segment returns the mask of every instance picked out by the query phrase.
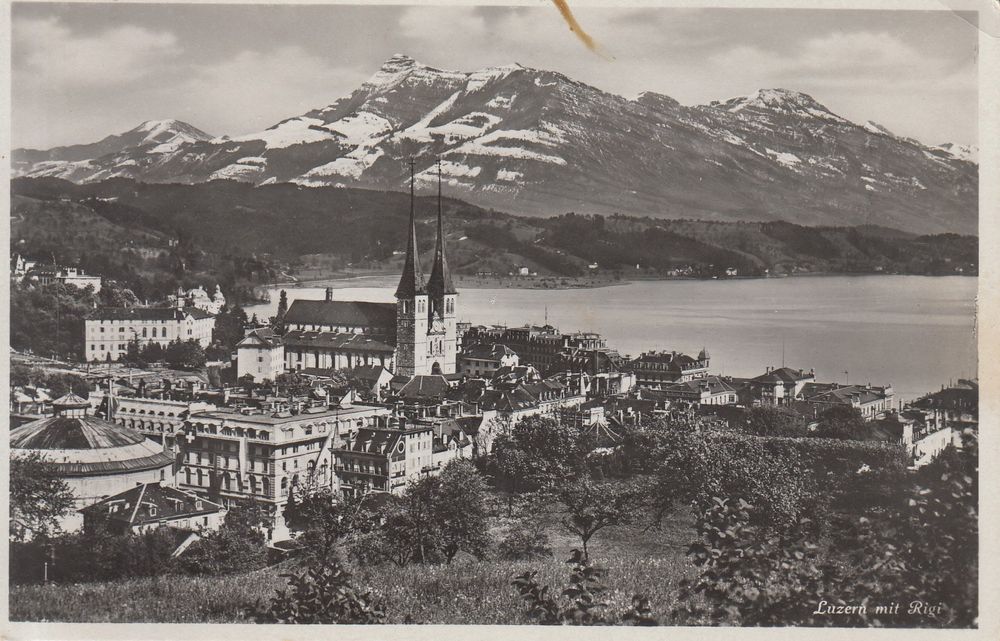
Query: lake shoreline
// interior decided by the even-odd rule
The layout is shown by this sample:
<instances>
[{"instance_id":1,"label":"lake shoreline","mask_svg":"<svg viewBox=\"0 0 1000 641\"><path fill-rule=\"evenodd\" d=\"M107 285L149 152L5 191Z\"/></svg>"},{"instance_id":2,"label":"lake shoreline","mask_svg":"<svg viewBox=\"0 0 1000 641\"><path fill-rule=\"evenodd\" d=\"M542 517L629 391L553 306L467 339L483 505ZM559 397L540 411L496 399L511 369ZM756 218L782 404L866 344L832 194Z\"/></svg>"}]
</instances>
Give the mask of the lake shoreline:
<instances>
[{"instance_id":1,"label":"lake shoreline","mask_svg":"<svg viewBox=\"0 0 1000 641\"><path fill-rule=\"evenodd\" d=\"M650 277L636 277L616 279L589 279L577 277L518 277L484 278L457 274L453 275L456 287L467 289L499 289L552 290L559 291L596 289L648 282L717 282L779 280L791 278L866 277L917 276L932 278L955 276L978 279L978 274L947 274L943 275L917 274L842 272L801 272L792 274L757 276L737 276L721 278L702 278L678 276ZM293 280L284 279L256 286L263 290L279 288L298 289L327 286L337 289L394 284L400 273L393 271L362 273L342 273L328 277Z\"/></svg>"}]
</instances>

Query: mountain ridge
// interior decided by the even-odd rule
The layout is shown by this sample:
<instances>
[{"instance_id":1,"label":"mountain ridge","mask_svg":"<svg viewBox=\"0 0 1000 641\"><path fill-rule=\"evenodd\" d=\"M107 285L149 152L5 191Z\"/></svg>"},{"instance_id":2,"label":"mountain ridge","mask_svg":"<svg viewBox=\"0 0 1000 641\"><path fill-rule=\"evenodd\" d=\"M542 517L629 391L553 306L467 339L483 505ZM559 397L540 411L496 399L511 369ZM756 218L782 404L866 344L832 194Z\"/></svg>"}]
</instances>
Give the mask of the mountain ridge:
<instances>
[{"instance_id":1,"label":"mountain ridge","mask_svg":"<svg viewBox=\"0 0 1000 641\"><path fill-rule=\"evenodd\" d=\"M382 190L405 190L408 177L407 158L416 157L418 187L430 187L436 178L435 158L439 158L449 192L480 206L531 215L553 215L565 212L701 218L708 220L787 220L801 224L879 224L921 233L977 231L978 168L972 151L956 145L927 146L869 122L859 125L831 111L807 94L786 89L762 89L748 95L689 107L663 94L646 91L632 100L596 89L559 73L512 64L466 72L440 70L398 53L350 94L323 106L281 121L263 131L238 136L185 140L156 154L147 146L114 150L97 158L29 163L15 150L15 175L64 178L83 183L121 176L151 182L193 183L224 179L260 184L288 182L303 186L348 186Z\"/></svg>"}]
</instances>

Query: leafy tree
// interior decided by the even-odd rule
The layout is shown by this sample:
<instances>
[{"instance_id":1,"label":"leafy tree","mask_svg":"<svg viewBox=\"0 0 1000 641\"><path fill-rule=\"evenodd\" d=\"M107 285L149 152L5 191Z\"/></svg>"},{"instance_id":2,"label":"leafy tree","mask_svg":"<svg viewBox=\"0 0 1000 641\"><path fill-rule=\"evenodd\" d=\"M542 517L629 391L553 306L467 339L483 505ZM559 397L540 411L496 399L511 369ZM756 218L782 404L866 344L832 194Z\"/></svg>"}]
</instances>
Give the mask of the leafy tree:
<instances>
[{"instance_id":1,"label":"leafy tree","mask_svg":"<svg viewBox=\"0 0 1000 641\"><path fill-rule=\"evenodd\" d=\"M213 343L219 346L219 348L227 354L231 354L235 349L239 341L243 339L248 323L247 315L240 305L230 305L223 309L215 318L215 325L213 331Z\"/></svg>"},{"instance_id":2,"label":"leafy tree","mask_svg":"<svg viewBox=\"0 0 1000 641\"><path fill-rule=\"evenodd\" d=\"M383 604L368 592L363 592L351 583L351 575L336 560L312 567L297 574L286 574L288 588L279 590L267 606L262 606L259 601L253 608L248 609L248 614L258 623L315 624L366 624L383 623L385 619Z\"/></svg>"},{"instance_id":3,"label":"leafy tree","mask_svg":"<svg viewBox=\"0 0 1000 641\"><path fill-rule=\"evenodd\" d=\"M299 532L296 539L307 552L310 557L322 561L333 558L338 544L352 533L362 533L371 530L374 513L369 510L371 500L366 501L368 494L357 497L338 497L328 490L316 490L305 492L295 492L290 498L284 513L286 522L290 528Z\"/></svg>"},{"instance_id":4,"label":"leafy tree","mask_svg":"<svg viewBox=\"0 0 1000 641\"><path fill-rule=\"evenodd\" d=\"M98 294L100 305L104 307L133 307L139 305L140 301L133 291L114 280L104 279L101 290Z\"/></svg>"},{"instance_id":5,"label":"leafy tree","mask_svg":"<svg viewBox=\"0 0 1000 641\"><path fill-rule=\"evenodd\" d=\"M508 511L513 512L513 495L534 490L553 487L565 481L586 473L586 456L593 448L593 441L574 426L558 422L552 419L537 417L530 417L516 423L509 434L501 434L494 441L489 468L498 485L508 491Z\"/></svg>"},{"instance_id":6,"label":"leafy tree","mask_svg":"<svg viewBox=\"0 0 1000 641\"><path fill-rule=\"evenodd\" d=\"M585 559L589 558L588 543L595 534L605 528L631 524L641 516L644 490L638 484L629 482L597 482L584 478L565 485L557 490L556 495L564 506L566 511L562 523L567 530L580 538Z\"/></svg>"},{"instance_id":7,"label":"leafy tree","mask_svg":"<svg viewBox=\"0 0 1000 641\"><path fill-rule=\"evenodd\" d=\"M12 347L31 351L39 355L78 359L82 359L84 354L84 322L96 304L96 299L91 289L83 289L61 284L54 284L45 286L12 286L10 294L10 338Z\"/></svg>"},{"instance_id":8,"label":"leafy tree","mask_svg":"<svg viewBox=\"0 0 1000 641\"><path fill-rule=\"evenodd\" d=\"M129 341L126 347L125 362L133 366L143 368L147 367L148 363L142 358L142 346L139 339L136 337Z\"/></svg>"},{"instance_id":9,"label":"leafy tree","mask_svg":"<svg viewBox=\"0 0 1000 641\"><path fill-rule=\"evenodd\" d=\"M473 463L459 458L449 463L442 472L433 501L434 518L440 529L444 555L449 565L458 552L463 550L479 558L484 556L489 546L490 540L488 528L487 502L488 498L486 483Z\"/></svg>"},{"instance_id":10,"label":"leafy tree","mask_svg":"<svg viewBox=\"0 0 1000 641\"><path fill-rule=\"evenodd\" d=\"M254 506L235 506L229 510L222 526L217 531L204 533L201 539L192 544L177 560L179 567L188 573L215 575L247 572L264 567L267 563L267 552L265 536L262 530L263 518L260 510Z\"/></svg>"},{"instance_id":11,"label":"leafy tree","mask_svg":"<svg viewBox=\"0 0 1000 641\"><path fill-rule=\"evenodd\" d=\"M18 526L11 529L13 538L23 541L28 533L35 537L45 538L51 536L59 531L59 519L68 514L74 506L74 496L71 489L58 473L55 465L37 451L25 454L12 454L10 461L10 516L12 523Z\"/></svg>"},{"instance_id":12,"label":"leafy tree","mask_svg":"<svg viewBox=\"0 0 1000 641\"><path fill-rule=\"evenodd\" d=\"M656 451L661 462L650 484L650 497L654 514L657 519L668 513L678 504L693 505L699 513L712 506L714 497L744 500L757 508L753 515L771 527L780 528L797 522L799 518L823 510L825 503L814 478L798 450L769 448L769 439L735 434L714 434L680 431L666 431Z\"/></svg>"},{"instance_id":13,"label":"leafy tree","mask_svg":"<svg viewBox=\"0 0 1000 641\"><path fill-rule=\"evenodd\" d=\"M176 339L167 345L164 356L168 366L175 369L190 370L195 370L204 367L207 359L204 349L197 340L193 339L182 341Z\"/></svg>"},{"instance_id":14,"label":"leafy tree","mask_svg":"<svg viewBox=\"0 0 1000 641\"><path fill-rule=\"evenodd\" d=\"M801 416L789 409L775 406L759 406L747 409L744 423L740 426L743 432L758 436L805 436L806 432L804 422Z\"/></svg>"},{"instance_id":15,"label":"leafy tree","mask_svg":"<svg viewBox=\"0 0 1000 641\"><path fill-rule=\"evenodd\" d=\"M815 433L817 437L851 440L864 440L868 428L860 412L857 408L841 405L835 405L821 412L819 416L819 424Z\"/></svg>"},{"instance_id":16,"label":"leafy tree","mask_svg":"<svg viewBox=\"0 0 1000 641\"><path fill-rule=\"evenodd\" d=\"M752 518L753 507L742 499L733 500L713 497L712 504L699 515L698 528L700 539L690 546L688 554L701 573L695 580L683 579L680 584L679 603L673 614L683 623L704 622L743 625L772 625L815 624L811 612L820 598L829 598L825 579L833 569L818 562L817 545L808 541L806 522L787 529L782 537L775 537L753 522L761 520Z\"/></svg>"},{"instance_id":17,"label":"leafy tree","mask_svg":"<svg viewBox=\"0 0 1000 641\"><path fill-rule=\"evenodd\" d=\"M163 360L165 356L165 349L157 342L151 341L144 344L140 352L140 359L148 363L154 363Z\"/></svg>"}]
</instances>

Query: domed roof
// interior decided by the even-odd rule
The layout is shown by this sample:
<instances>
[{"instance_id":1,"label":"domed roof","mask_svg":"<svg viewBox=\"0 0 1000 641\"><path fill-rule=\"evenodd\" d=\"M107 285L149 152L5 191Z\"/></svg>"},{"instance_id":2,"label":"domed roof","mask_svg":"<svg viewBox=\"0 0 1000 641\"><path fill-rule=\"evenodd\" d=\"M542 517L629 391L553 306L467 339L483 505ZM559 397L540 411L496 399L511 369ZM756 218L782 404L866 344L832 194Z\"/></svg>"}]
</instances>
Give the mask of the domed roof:
<instances>
[{"instance_id":1,"label":"domed roof","mask_svg":"<svg viewBox=\"0 0 1000 641\"><path fill-rule=\"evenodd\" d=\"M16 450L38 452L55 464L61 474L81 476L152 469L169 465L173 462L173 457L158 444L146 438L140 433L92 416L59 414L55 416L36 420L11 430L10 443L12 456Z\"/></svg>"},{"instance_id":2,"label":"domed roof","mask_svg":"<svg viewBox=\"0 0 1000 641\"><path fill-rule=\"evenodd\" d=\"M23 449L54 450L80 450L121 447L141 443L146 439L143 435L135 431L123 428L93 416L74 417L64 416L54 416L25 424L11 431L10 442L12 448Z\"/></svg>"}]
</instances>

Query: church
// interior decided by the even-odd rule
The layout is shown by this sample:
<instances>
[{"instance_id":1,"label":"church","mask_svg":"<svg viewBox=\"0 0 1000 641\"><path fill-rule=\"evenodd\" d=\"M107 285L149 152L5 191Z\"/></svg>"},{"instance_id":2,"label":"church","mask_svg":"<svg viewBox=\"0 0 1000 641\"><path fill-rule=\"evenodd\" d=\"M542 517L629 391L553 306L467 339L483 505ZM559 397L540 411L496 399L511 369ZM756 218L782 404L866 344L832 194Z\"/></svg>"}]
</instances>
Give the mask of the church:
<instances>
[{"instance_id":1,"label":"church","mask_svg":"<svg viewBox=\"0 0 1000 641\"><path fill-rule=\"evenodd\" d=\"M401 376L456 373L457 343L456 317L458 297L447 262L442 217L440 162L438 169L437 235L433 264L429 278L425 278L420 262L416 234L413 164L411 160L410 209L406 253L402 274L395 294L396 304L333 300L333 289L327 289L325 300L294 300L285 314L286 333L283 338L286 370L291 371L310 368L335 369L371 366L383 366Z\"/></svg>"}]
</instances>

